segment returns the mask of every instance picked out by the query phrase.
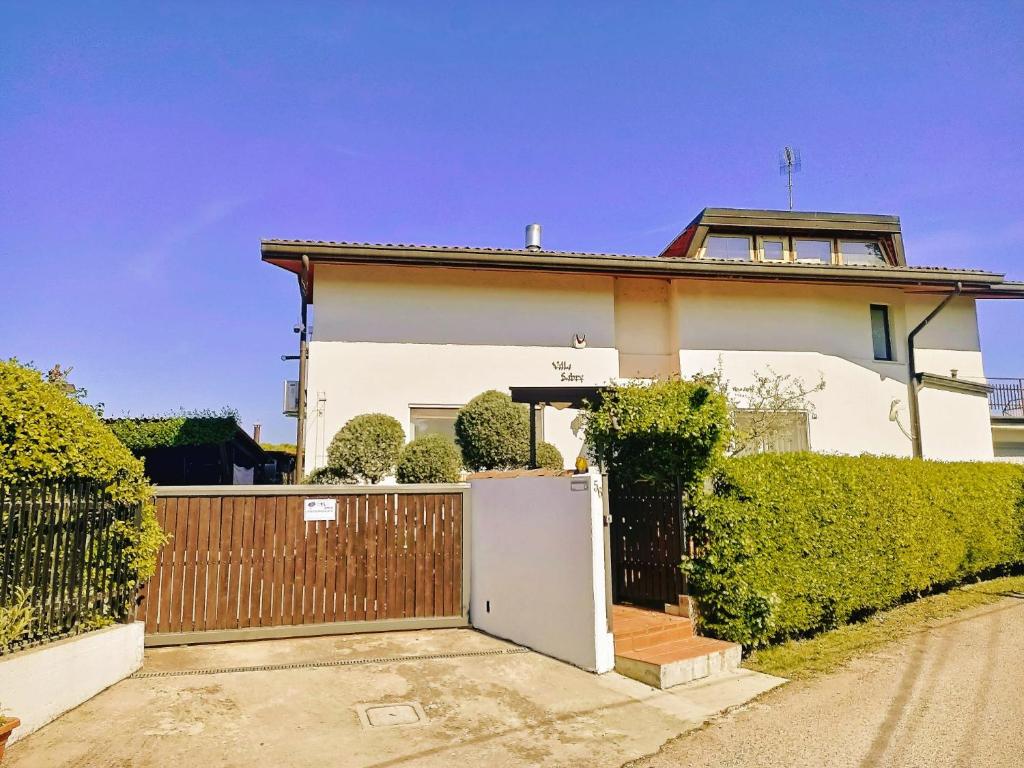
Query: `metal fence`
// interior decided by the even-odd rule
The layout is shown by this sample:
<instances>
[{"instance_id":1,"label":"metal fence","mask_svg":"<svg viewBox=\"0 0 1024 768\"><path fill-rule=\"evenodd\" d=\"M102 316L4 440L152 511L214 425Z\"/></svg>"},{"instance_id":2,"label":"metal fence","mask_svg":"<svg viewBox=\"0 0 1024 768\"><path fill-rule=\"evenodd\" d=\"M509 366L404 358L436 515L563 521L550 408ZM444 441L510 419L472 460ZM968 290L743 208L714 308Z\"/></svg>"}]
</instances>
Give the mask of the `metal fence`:
<instances>
[{"instance_id":1,"label":"metal fence","mask_svg":"<svg viewBox=\"0 0 1024 768\"><path fill-rule=\"evenodd\" d=\"M137 506L110 502L101 486L85 481L0 486L0 617L6 625L7 645L0 644L0 654L70 635L106 622L127 620L133 610L134 587L130 587L125 538L114 531L115 523L136 521L141 509Z\"/></svg>"},{"instance_id":2,"label":"metal fence","mask_svg":"<svg viewBox=\"0 0 1024 768\"><path fill-rule=\"evenodd\" d=\"M989 401L991 414L997 416L1009 416L1024 417L1024 379L1004 378L988 378L987 382L990 388Z\"/></svg>"}]
</instances>

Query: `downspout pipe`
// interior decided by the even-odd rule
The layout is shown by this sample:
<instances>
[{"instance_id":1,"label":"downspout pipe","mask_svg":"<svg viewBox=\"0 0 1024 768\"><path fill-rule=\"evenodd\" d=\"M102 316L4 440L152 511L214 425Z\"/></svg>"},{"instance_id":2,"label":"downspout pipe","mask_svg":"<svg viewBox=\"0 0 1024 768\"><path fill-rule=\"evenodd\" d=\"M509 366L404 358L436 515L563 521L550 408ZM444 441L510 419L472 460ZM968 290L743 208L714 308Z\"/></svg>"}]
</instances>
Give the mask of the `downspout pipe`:
<instances>
[{"instance_id":1,"label":"downspout pipe","mask_svg":"<svg viewBox=\"0 0 1024 768\"><path fill-rule=\"evenodd\" d=\"M962 293L962 283L957 280L953 292L948 295L908 334L907 340L908 354L909 390L911 421L911 431L913 447L913 454L915 458L923 458L919 404L919 396L915 354L915 341L917 334L923 330L951 301Z\"/></svg>"},{"instance_id":2,"label":"downspout pipe","mask_svg":"<svg viewBox=\"0 0 1024 768\"><path fill-rule=\"evenodd\" d=\"M305 473L304 461L306 428L306 389L308 346L308 316L310 263L307 255L303 254L301 258L302 264L301 272L298 276L298 282L301 302L299 336L298 408L296 434L296 482L300 482Z\"/></svg>"}]
</instances>

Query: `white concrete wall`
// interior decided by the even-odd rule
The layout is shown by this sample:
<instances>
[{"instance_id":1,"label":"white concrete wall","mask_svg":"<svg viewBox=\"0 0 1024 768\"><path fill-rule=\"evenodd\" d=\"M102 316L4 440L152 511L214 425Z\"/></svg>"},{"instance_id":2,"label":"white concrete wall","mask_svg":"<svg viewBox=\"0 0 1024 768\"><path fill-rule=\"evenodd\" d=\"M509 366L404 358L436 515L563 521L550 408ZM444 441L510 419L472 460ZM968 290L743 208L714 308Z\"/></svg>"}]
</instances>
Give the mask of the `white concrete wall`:
<instances>
[{"instance_id":1,"label":"white concrete wall","mask_svg":"<svg viewBox=\"0 0 1024 768\"><path fill-rule=\"evenodd\" d=\"M614 668L614 643L607 626L602 509L598 477L591 475L576 477L527 477L472 480L470 619L474 627L591 671L604 672Z\"/></svg>"},{"instance_id":2,"label":"white concrete wall","mask_svg":"<svg viewBox=\"0 0 1024 768\"><path fill-rule=\"evenodd\" d=\"M18 717L22 722L9 743L21 739L131 674L143 665L144 625L141 621L128 624L120 624L0 658L0 703L7 714Z\"/></svg>"},{"instance_id":3,"label":"white concrete wall","mask_svg":"<svg viewBox=\"0 0 1024 768\"><path fill-rule=\"evenodd\" d=\"M720 362L725 376L735 387L750 384L755 371L766 371L768 365L778 373L800 377L811 386L823 376L827 387L810 398L816 407L810 426L810 448L822 452L912 455L909 405L906 333L942 299L931 296L906 298L901 291L850 287L766 285L679 281L675 285L676 328L680 346L680 371L685 376L713 370ZM952 367L964 378L984 376L973 300L956 300L917 337L917 370L948 376ZM973 395L954 394L949 409L922 409L923 433L933 434L932 448L925 447L926 458L984 458L984 437L989 428L987 409L978 408ZM872 303L889 305L894 361L873 360L869 307ZM935 434L947 434L957 430L972 435L958 452ZM888 420L892 401L899 400L899 424Z\"/></svg>"},{"instance_id":4,"label":"white concrete wall","mask_svg":"<svg viewBox=\"0 0 1024 768\"><path fill-rule=\"evenodd\" d=\"M682 280L617 279L593 276L395 267L318 266L308 388L307 471L324 464L327 445L340 426L357 414L378 410L396 417L411 438L410 405L462 405L485 389L564 384L601 385L639 372L689 375L721 366L734 386L749 384L753 373L770 367L814 383L824 375L827 389L813 396L817 411L810 424L810 448L825 452L911 455L906 333L942 299L933 295L909 295L895 289ZM918 370L948 376L953 368L965 380L984 377L973 299L955 299L917 338ZM983 458L989 425L971 395L956 394L949 407L922 409L923 433L932 434L933 458ZM574 413L546 410L544 438L557 446L571 467L583 444L570 428ZM869 304L889 305L894 361L873 360ZM971 435L959 450L946 436L958 430ZM571 348L576 333L587 335L586 350ZM889 421L890 405L897 399L900 423Z\"/></svg>"},{"instance_id":5,"label":"white concrete wall","mask_svg":"<svg viewBox=\"0 0 1024 768\"><path fill-rule=\"evenodd\" d=\"M992 430L994 452L996 459L1024 463L1024 423L1020 424L1006 424L1002 425L994 424Z\"/></svg>"},{"instance_id":6,"label":"white concrete wall","mask_svg":"<svg viewBox=\"0 0 1024 768\"><path fill-rule=\"evenodd\" d=\"M921 428L922 452L925 458L940 460L990 460L994 458L993 439L990 423L988 400L985 394L967 394L925 385L919 389L919 401Z\"/></svg>"}]
</instances>

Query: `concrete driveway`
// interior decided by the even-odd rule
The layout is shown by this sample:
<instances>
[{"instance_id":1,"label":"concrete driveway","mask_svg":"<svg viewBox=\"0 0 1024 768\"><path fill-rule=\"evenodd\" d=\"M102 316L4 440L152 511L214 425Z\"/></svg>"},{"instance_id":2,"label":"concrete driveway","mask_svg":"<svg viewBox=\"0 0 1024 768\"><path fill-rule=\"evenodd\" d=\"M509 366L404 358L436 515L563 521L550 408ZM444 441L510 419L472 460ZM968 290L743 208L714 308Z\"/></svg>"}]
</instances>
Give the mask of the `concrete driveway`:
<instances>
[{"instance_id":1,"label":"concrete driveway","mask_svg":"<svg viewBox=\"0 0 1024 768\"><path fill-rule=\"evenodd\" d=\"M646 768L973 768L1019 768L1024 751L1024 594L942 622L882 651L861 658L835 674L804 683L792 683L694 733L670 742L655 756L635 763Z\"/></svg>"},{"instance_id":2,"label":"concrete driveway","mask_svg":"<svg viewBox=\"0 0 1024 768\"><path fill-rule=\"evenodd\" d=\"M313 638L148 650L142 674L118 684L8 750L8 768L75 766L297 766L450 766L454 764L500 766L616 766L657 750L664 742L725 709L748 700L782 681L747 671L668 691L658 691L613 673L599 677L471 630L433 630L326 638Z\"/></svg>"}]
</instances>

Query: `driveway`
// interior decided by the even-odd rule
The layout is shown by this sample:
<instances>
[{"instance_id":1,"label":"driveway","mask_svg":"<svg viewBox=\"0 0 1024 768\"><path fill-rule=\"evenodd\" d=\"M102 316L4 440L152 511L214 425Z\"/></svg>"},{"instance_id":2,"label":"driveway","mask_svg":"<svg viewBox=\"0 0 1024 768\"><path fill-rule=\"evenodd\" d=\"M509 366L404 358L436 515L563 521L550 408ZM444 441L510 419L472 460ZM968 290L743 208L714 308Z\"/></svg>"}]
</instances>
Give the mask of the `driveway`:
<instances>
[{"instance_id":1,"label":"driveway","mask_svg":"<svg viewBox=\"0 0 1024 768\"><path fill-rule=\"evenodd\" d=\"M780 683L778 679L747 671L662 693L612 673L599 677L472 630L433 630L326 638L311 638L148 650L142 674L118 684L9 749L7 768L75 766L159 767L178 766L445 766L616 766L657 750L666 740Z\"/></svg>"},{"instance_id":2,"label":"driveway","mask_svg":"<svg viewBox=\"0 0 1024 768\"><path fill-rule=\"evenodd\" d=\"M918 768L1020 768L1024 748L1024 594L938 624L882 651L859 659L840 672L806 683L793 683L719 719L710 726L670 742L656 756L636 762L635 766L671 768L822 768Z\"/></svg>"}]
</instances>

